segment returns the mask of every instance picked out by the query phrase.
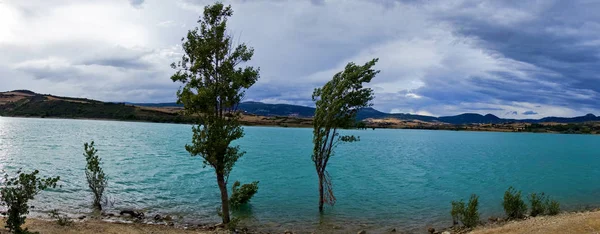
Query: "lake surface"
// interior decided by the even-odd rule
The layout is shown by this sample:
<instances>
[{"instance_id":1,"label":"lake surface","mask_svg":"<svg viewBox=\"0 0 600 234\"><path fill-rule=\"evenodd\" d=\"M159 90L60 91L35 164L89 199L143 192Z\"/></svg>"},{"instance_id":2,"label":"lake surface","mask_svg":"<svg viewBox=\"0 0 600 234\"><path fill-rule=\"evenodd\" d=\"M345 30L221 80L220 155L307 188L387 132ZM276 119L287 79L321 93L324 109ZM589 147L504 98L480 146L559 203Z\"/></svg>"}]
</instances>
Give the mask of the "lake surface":
<instances>
[{"instance_id":1,"label":"lake surface","mask_svg":"<svg viewBox=\"0 0 600 234\"><path fill-rule=\"evenodd\" d=\"M329 164L329 171L332 176L337 203L334 207L327 207L324 216L318 213L317 177L310 157L312 149L312 129L261 127L245 127L246 136L237 142L247 153L237 164L230 177L230 186L235 179L244 183L259 180L259 190L248 208L236 215L246 217L245 222L270 230L326 231L336 226L338 232L354 232L363 229L381 232L394 228L411 232L424 232L426 226L443 227L451 225L450 200L468 199L471 193L478 193L482 220L494 215L502 215L501 201L504 191L512 185L526 193L545 192L559 201L565 210L600 205L600 136L517 133L432 131L383 129L346 131L361 136L361 142L340 145ZM116 209L126 207L145 209L147 214L160 213L183 217L185 222L218 222L219 193L212 168L203 168L201 157L191 157L183 147L191 141L191 125L81 120L33 119L0 117L0 169L11 173L22 167L25 171L39 169L41 175L61 177L60 188L43 192L33 202L36 212L57 208L73 214L90 212L91 196L87 189L84 172L83 143L94 139L109 179L108 195L114 199Z\"/></svg>"}]
</instances>

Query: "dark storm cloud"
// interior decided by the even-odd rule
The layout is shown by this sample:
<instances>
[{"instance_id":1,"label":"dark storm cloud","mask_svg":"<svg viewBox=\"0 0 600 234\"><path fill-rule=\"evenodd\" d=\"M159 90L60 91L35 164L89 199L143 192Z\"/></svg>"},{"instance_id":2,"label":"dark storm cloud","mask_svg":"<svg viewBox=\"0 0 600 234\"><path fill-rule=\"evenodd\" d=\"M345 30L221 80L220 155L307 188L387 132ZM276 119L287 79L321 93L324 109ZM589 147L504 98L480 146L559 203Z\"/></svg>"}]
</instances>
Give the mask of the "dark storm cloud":
<instances>
[{"instance_id":1,"label":"dark storm cloud","mask_svg":"<svg viewBox=\"0 0 600 234\"><path fill-rule=\"evenodd\" d=\"M141 7L144 2L144 0L129 0L130 4L134 7L138 8Z\"/></svg>"},{"instance_id":2,"label":"dark storm cloud","mask_svg":"<svg viewBox=\"0 0 600 234\"><path fill-rule=\"evenodd\" d=\"M536 115L539 113L532 111L527 111L525 112L521 113L524 115Z\"/></svg>"},{"instance_id":3,"label":"dark storm cloud","mask_svg":"<svg viewBox=\"0 0 600 234\"><path fill-rule=\"evenodd\" d=\"M600 41L600 1L559 1L407 0L359 0L355 1L317 0L231 0L223 3L231 4L235 12L227 27L236 39L256 49L251 64L261 68L261 78L246 94L246 100L312 105L311 94L314 88L322 85L351 61L361 64L375 57L381 58L376 68L383 71L368 85L375 90L374 108L386 111L449 115L469 112L524 117L513 113L530 113L527 117L568 116L600 111ZM173 72L167 65L181 57L180 38L194 26L205 5L215 3L209 0L179 0L175 2L134 0L117 2L91 1L30 4L16 1L7 4L14 19L0 16L0 52L0 82L15 88L32 85L47 88L43 92L64 95L84 94L91 98L115 101L173 101L178 84L167 79ZM21 76L23 82L7 81L7 74ZM71 86L80 88L80 92L73 92ZM90 15L83 22L80 15Z\"/></svg>"},{"instance_id":4,"label":"dark storm cloud","mask_svg":"<svg viewBox=\"0 0 600 234\"><path fill-rule=\"evenodd\" d=\"M82 64L85 65L93 65L108 66L121 68L128 69L140 69L149 68L151 65L145 62L139 60L135 60L119 58L104 58L106 59L93 60L83 61Z\"/></svg>"}]
</instances>

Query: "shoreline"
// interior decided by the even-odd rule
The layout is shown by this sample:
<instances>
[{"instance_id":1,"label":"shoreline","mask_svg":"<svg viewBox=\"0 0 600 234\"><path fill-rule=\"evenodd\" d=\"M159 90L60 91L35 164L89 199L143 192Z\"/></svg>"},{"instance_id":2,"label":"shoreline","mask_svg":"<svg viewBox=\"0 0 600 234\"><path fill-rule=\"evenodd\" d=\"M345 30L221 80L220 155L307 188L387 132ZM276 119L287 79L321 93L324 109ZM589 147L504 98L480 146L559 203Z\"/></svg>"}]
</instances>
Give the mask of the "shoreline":
<instances>
[{"instance_id":1,"label":"shoreline","mask_svg":"<svg viewBox=\"0 0 600 234\"><path fill-rule=\"evenodd\" d=\"M456 130L452 129L421 128L388 127L383 127L375 126L377 127L366 126L368 127L364 130L377 129L404 130L415 130L438 131L463 132L486 132L509 133L521 133L544 134L574 135L600 135L600 133L573 133L561 132L543 131L539 132L531 131L499 131L480 129L460 129ZM0 116L0 118L13 118L36 119L68 120L79 120L102 121L127 122L136 123L145 123L166 124L189 125L197 125L194 123L187 123L165 122L157 122L141 120L123 120L115 119L93 118L74 118L52 117L28 116ZM241 125L247 127L267 127L290 128L312 128L312 126L306 125L290 125L268 124L250 124L242 122Z\"/></svg>"},{"instance_id":2,"label":"shoreline","mask_svg":"<svg viewBox=\"0 0 600 234\"><path fill-rule=\"evenodd\" d=\"M597 209L589 211L565 212L555 216L538 216L520 220L493 222L489 222L479 226L471 230L460 228L447 228L437 229L432 233L449 234L467 233L480 234L488 234L499 233L506 234L529 233L590 233L600 231L600 210ZM197 226L171 225L158 223L142 222L137 222L122 220L111 220L96 218L72 219L73 223L69 226L60 226L53 220L34 217L27 219L25 225L31 231L36 231L42 233L56 234L69 233L73 234L80 233L84 234L99 233L117 233L130 234L153 233L157 234L168 233L195 233L199 234L220 233L230 233L229 231L217 225L213 226ZM5 217L1 217L1 222L0 233L9 233L4 227ZM393 229L386 232L389 233L406 233L406 230L398 229ZM258 230L252 230L242 229L242 233L265 233ZM294 230L286 230L285 233L318 233ZM365 229L358 232L371 233L380 233L380 231ZM420 233L428 233L427 229L423 229ZM347 229L340 233L349 233ZM331 233L337 233L336 230L331 230Z\"/></svg>"}]
</instances>

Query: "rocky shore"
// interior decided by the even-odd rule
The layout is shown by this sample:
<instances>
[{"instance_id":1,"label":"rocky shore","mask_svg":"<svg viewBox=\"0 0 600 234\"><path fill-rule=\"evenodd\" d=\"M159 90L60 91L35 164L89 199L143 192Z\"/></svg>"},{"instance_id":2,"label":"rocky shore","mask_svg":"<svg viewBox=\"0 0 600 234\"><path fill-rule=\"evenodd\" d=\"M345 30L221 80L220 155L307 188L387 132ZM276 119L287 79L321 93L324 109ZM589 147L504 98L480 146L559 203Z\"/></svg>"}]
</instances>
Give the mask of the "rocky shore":
<instances>
[{"instance_id":1,"label":"rocky shore","mask_svg":"<svg viewBox=\"0 0 600 234\"><path fill-rule=\"evenodd\" d=\"M25 226L31 231L53 234L98 233L133 234L152 233L156 234L169 233L195 233L199 234L220 233L231 233L221 225L196 225L177 223L171 216L156 214L147 216L140 212L124 210L123 214L105 213L100 216L92 217L82 216L72 217L73 223L68 226L62 226L53 220L37 218L28 218ZM506 234L529 233L600 233L600 210L564 213L554 216L548 216L530 217L523 220L508 221L497 218L491 218L484 224L474 229L469 229L458 227L453 227L437 230L433 228L428 228L422 233L453 234L471 233L476 234L493 234L497 233ZM235 233L264 233L256 230L240 229ZM358 234L380 233L367 230L360 230ZM409 233L401 230L391 229L388 233ZM291 234L300 233L293 230L289 230L281 233ZM8 234L8 230L0 228L0 234ZM0 223L3 228L5 216Z\"/></svg>"}]
</instances>

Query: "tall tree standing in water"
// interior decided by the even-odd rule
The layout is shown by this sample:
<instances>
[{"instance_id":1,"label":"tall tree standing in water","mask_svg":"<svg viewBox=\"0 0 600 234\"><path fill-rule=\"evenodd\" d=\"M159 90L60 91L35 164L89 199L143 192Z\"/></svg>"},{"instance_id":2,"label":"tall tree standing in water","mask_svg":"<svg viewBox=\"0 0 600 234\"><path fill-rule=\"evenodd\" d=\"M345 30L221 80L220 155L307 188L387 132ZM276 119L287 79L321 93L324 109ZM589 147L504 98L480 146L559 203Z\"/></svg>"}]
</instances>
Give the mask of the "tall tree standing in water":
<instances>
[{"instance_id":1,"label":"tall tree standing in water","mask_svg":"<svg viewBox=\"0 0 600 234\"><path fill-rule=\"evenodd\" d=\"M205 6L203 14L198 21L199 26L188 32L186 37L181 39L184 53L180 61L170 65L177 72L170 78L175 82L181 82L183 85L177 93L179 105L183 103L186 115L198 117L200 123L192 128L193 132L192 144L185 146L186 150L193 156L202 156L204 165L214 167L218 184L221 194L221 207L223 224L228 224L230 220L227 185L228 177L235 163L245 152L240 150L239 146L230 146L231 142L242 137L244 133L239 122L240 114L237 110L246 90L254 84L259 77L259 69L249 66L241 68L240 64L249 61L255 51L244 44L233 45L231 36L226 32L227 20L234 13L230 6L226 6L218 2L213 5Z\"/></svg>"},{"instance_id":2,"label":"tall tree standing in water","mask_svg":"<svg viewBox=\"0 0 600 234\"><path fill-rule=\"evenodd\" d=\"M312 98L316 105L316 110L313 122L314 126L313 135L313 139L314 147L312 156L312 160L314 161L319 181L319 211L323 212L323 206L325 202L334 206L336 199L333 193L331 178L326 170L330 157L334 154L333 150L340 142L351 142L358 141L360 138L352 135L340 135L339 129L348 128L355 126L355 118L358 111L363 108L373 105L369 102L373 99L373 93L372 89L363 87L363 83L368 83L380 72L371 69L379 59L374 59L361 66L351 63L347 64L344 70L334 75L332 80L328 82L321 88L316 88L313 93Z\"/></svg>"}]
</instances>

